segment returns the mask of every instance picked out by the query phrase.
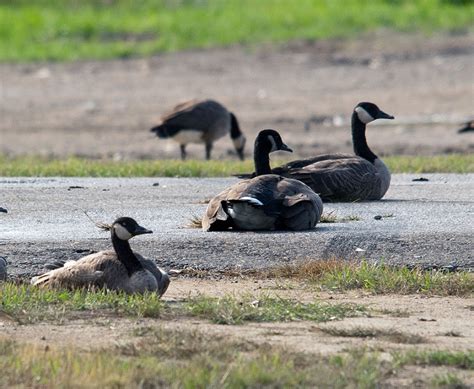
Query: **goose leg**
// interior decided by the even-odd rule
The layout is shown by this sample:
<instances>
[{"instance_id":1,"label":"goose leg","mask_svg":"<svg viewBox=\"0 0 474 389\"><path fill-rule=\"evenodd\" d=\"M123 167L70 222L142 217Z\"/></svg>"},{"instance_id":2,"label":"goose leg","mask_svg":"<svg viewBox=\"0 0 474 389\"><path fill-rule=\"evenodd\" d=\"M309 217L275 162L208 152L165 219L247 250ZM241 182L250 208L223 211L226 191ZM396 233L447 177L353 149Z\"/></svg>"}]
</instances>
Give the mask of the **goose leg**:
<instances>
[{"instance_id":1,"label":"goose leg","mask_svg":"<svg viewBox=\"0 0 474 389\"><path fill-rule=\"evenodd\" d=\"M185 144L181 144L180 146L181 154L181 159L184 160L186 159L186 149L185 151L186 146Z\"/></svg>"},{"instance_id":2,"label":"goose leg","mask_svg":"<svg viewBox=\"0 0 474 389\"><path fill-rule=\"evenodd\" d=\"M212 147L212 143L206 143L205 147L206 151L205 149L206 155L206 160L210 160Z\"/></svg>"}]
</instances>

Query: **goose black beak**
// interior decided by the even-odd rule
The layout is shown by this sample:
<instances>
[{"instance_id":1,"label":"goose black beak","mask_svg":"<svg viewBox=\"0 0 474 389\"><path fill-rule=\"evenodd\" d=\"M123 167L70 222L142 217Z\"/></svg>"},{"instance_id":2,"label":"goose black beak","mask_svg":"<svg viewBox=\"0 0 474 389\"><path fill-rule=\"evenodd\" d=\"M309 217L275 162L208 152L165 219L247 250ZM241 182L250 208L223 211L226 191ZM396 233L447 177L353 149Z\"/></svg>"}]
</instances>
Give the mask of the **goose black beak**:
<instances>
[{"instance_id":1,"label":"goose black beak","mask_svg":"<svg viewBox=\"0 0 474 389\"><path fill-rule=\"evenodd\" d=\"M285 144L283 143L280 148L280 150L289 152L293 152L293 150Z\"/></svg>"},{"instance_id":2,"label":"goose black beak","mask_svg":"<svg viewBox=\"0 0 474 389\"><path fill-rule=\"evenodd\" d=\"M238 149L236 150L239 157L242 162L244 159L244 149L242 148L243 149Z\"/></svg>"},{"instance_id":3,"label":"goose black beak","mask_svg":"<svg viewBox=\"0 0 474 389\"><path fill-rule=\"evenodd\" d=\"M394 116L388 114L382 111L379 111L378 116L377 114L377 119L394 119Z\"/></svg>"},{"instance_id":4,"label":"goose black beak","mask_svg":"<svg viewBox=\"0 0 474 389\"><path fill-rule=\"evenodd\" d=\"M144 234L150 234L154 232L151 230L149 230L141 226L137 226L133 233L134 236Z\"/></svg>"}]
</instances>

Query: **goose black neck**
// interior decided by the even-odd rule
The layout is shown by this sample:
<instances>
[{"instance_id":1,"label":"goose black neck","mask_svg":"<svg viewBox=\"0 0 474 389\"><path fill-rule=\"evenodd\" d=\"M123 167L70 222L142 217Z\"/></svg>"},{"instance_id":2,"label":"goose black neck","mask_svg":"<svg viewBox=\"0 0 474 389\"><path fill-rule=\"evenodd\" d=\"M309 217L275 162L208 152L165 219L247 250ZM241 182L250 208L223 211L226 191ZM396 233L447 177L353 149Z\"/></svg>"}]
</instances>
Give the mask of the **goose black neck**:
<instances>
[{"instance_id":1,"label":"goose black neck","mask_svg":"<svg viewBox=\"0 0 474 389\"><path fill-rule=\"evenodd\" d=\"M255 143L254 154L254 162L255 166L256 176L268 174L272 173L270 166L269 151L262 149L262 144L261 146L258 141Z\"/></svg>"},{"instance_id":2,"label":"goose black neck","mask_svg":"<svg viewBox=\"0 0 474 389\"><path fill-rule=\"evenodd\" d=\"M355 154L367 160L372 163L377 159L377 155L372 152L367 143L365 132L366 132L366 124L361 121L355 111L352 116L352 136L353 146Z\"/></svg>"},{"instance_id":3,"label":"goose black neck","mask_svg":"<svg viewBox=\"0 0 474 389\"><path fill-rule=\"evenodd\" d=\"M242 134L240 128L239 124L237 120L237 119L233 113L230 113L231 123L231 132L230 130L231 139L237 139Z\"/></svg>"},{"instance_id":4,"label":"goose black neck","mask_svg":"<svg viewBox=\"0 0 474 389\"><path fill-rule=\"evenodd\" d=\"M119 260L125 267L129 276L131 276L135 272L143 269L141 264L131 249L129 242L126 240L122 240L117 237L112 230L112 243L115 251Z\"/></svg>"}]
</instances>

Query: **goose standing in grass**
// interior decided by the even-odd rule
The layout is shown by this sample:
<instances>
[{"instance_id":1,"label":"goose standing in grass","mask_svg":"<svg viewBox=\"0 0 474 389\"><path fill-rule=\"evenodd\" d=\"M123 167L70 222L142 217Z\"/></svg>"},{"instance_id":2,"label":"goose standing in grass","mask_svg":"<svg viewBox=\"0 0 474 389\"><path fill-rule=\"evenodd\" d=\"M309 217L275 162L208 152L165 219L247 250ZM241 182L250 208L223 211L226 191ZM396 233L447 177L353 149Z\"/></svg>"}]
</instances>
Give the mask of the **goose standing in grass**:
<instances>
[{"instance_id":1,"label":"goose standing in grass","mask_svg":"<svg viewBox=\"0 0 474 389\"><path fill-rule=\"evenodd\" d=\"M5 281L7 278L7 263L5 258L4 257L0 257L0 282L3 281Z\"/></svg>"},{"instance_id":2,"label":"goose standing in grass","mask_svg":"<svg viewBox=\"0 0 474 389\"><path fill-rule=\"evenodd\" d=\"M172 111L163 117L161 124L154 127L149 131L156 133L159 138L171 138L180 144L181 154L181 159L186 160L186 145L189 143L205 143L206 160L210 160L213 142L229 133L237 153L240 159L244 160L244 150L246 138L242 133L235 115L227 110L224 106L217 102L212 100L208 100L200 101L192 100L175 106Z\"/></svg>"},{"instance_id":3,"label":"goose standing in grass","mask_svg":"<svg viewBox=\"0 0 474 389\"><path fill-rule=\"evenodd\" d=\"M140 226L134 219L127 217L120 217L111 225L99 224L100 228L110 231L112 243L114 250L107 250L86 256L76 261L68 261L64 264L56 263L57 268L32 279L31 283L36 286L61 287L69 288L96 287L133 293L143 293L147 291L156 291L160 296L164 294L169 284L169 277L151 261L144 258L139 254L132 251L128 240L135 236L152 233L152 231Z\"/></svg>"},{"instance_id":4,"label":"goose standing in grass","mask_svg":"<svg viewBox=\"0 0 474 389\"><path fill-rule=\"evenodd\" d=\"M380 158L372 152L367 143L365 133L367 124L378 119L394 119L394 117L380 110L375 104L367 102L361 102L354 109L352 116L352 138L355 155L345 154L324 154L309 159L297 160L273 169L272 173L302 181L320 195L323 201L344 202L371 200L380 200L389 188L391 176L389 170ZM249 175L240 175L241 178L245 178Z\"/></svg>"},{"instance_id":5,"label":"goose standing in grass","mask_svg":"<svg viewBox=\"0 0 474 389\"><path fill-rule=\"evenodd\" d=\"M271 173L269 158L270 153L279 150L292 152L291 148L284 144L278 132L268 129L260 132L255 140L254 156L256 177L242 181L224 190L210 201L202 221L203 230L208 231L226 230L230 228L242 230L304 230L314 228L321 216L323 207L321 199L306 185L299 181L285 178Z\"/></svg>"}]
</instances>

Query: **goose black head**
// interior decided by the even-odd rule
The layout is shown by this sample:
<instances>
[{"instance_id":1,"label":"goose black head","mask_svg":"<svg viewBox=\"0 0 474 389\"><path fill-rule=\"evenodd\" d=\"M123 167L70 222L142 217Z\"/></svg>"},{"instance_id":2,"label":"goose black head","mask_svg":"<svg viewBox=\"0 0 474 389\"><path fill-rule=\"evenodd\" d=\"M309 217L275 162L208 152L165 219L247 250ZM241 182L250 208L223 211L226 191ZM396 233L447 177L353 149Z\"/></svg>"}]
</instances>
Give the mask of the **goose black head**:
<instances>
[{"instance_id":1,"label":"goose black head","mask_svg":"<svg viewBox=\"0 0 474 389\"><path fill-rule=\"evenodd\" d=\"M152 231L145 228L141 226L133 219L129 217L121 217L116 219L110 227L110 230L121 240L128 240L137 235L146 234L152 233Z\"/></svg>"},{"instance_id":2,"label":"goose black head","mask_svg":"<svg viewBox=\"0 0 474 389\"><path fill-rule=\"evenodd\" d=\"M377 119L394 119L394 116L388 114L380 110L378 106L372 103L368 102L361 102L355 107L354 111L357 115L358 118L362 123L367 124Z\"/></svg>"},{"instance_id":3,"label":"goose black head","mask_svg":"<svg viewBox=\"0 0 474 389\"><path fill-rule=\"evenodd\" d=\"M259 148L258 149L267 153L269 153L280 150L290 152L294 151L286 145L282 140L281 136L277 131L270 129L265 129L260 132L257 137L255 141L255 149Z\"/></svg>"},{"instance_id":4,"label":"goose black head","mask_svg":"<svg viewBox=\"0 0 474 389\"><path fill-rule=\"evenodd\" d=\"M236 117L233 113L230 113L231 123L231 130L230 135L236 151L238 155L241 160L244 160L244 150L246 142L246 138L241 131L239 124Z\"/></svg>"}]
</instances>

